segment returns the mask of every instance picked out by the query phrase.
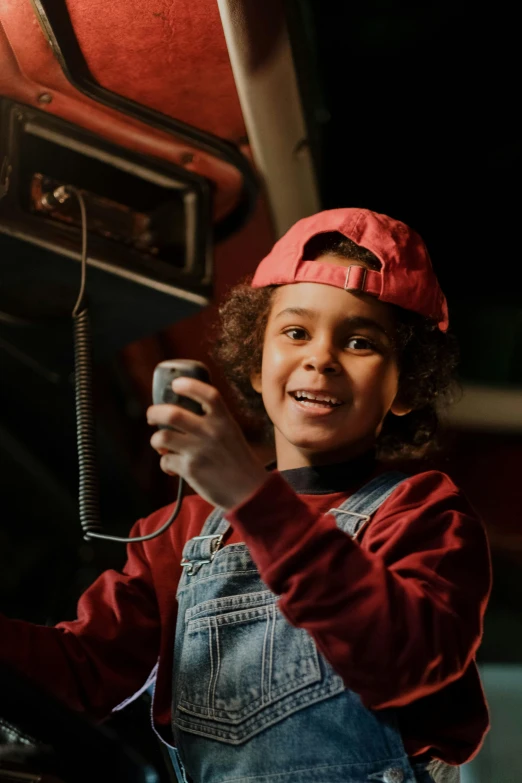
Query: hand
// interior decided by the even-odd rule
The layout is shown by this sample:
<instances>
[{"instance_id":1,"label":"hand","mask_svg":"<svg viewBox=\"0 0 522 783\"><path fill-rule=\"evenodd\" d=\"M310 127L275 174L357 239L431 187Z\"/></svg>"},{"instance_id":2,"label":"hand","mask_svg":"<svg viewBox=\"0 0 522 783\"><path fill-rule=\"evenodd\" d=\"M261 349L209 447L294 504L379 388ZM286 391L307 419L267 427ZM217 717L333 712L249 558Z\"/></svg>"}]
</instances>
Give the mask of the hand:
<instances>
[{"instance_id":1,"label":"hand","mask_svg":"<svg viewBox=\"0 0 522 783\"><path fill-rule=\"evenodd\" d=\"M221 395L215 387L192 378L180 377L171 382L173 390L200 403L205 414L201 416L176 405L166 404L153 405L147 409L147 422L152 425L167 425L175 430L162 429L155 432L150 441L152 446L161 456L160 467L167 474L181 476L202 497L211 503L227 510L241 503L261 487L268 477L266 470L249 446L239 426L227 408Z\"/></svg>"}]
</instances>

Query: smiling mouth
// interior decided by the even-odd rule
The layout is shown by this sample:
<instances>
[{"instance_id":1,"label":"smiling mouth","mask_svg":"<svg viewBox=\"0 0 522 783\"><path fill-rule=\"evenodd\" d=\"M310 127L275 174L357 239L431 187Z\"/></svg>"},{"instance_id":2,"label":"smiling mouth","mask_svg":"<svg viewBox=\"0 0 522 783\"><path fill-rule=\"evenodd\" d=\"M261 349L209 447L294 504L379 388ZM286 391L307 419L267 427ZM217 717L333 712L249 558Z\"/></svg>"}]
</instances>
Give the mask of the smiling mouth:
<instances>
[{"instance_id":1,"label":"smiling mouth","mask_svg":"<svg viewBox=\"0 0 522 783\"><path fill-rule=\"evenodd\" d=\"M334 409L339 407L344 404L342 401L334 397L327 395L313 395L309 393L298 391L294 392L290 392L290 396L295 400L306 407L328 409Z\"/></svg>"}]
</instances>

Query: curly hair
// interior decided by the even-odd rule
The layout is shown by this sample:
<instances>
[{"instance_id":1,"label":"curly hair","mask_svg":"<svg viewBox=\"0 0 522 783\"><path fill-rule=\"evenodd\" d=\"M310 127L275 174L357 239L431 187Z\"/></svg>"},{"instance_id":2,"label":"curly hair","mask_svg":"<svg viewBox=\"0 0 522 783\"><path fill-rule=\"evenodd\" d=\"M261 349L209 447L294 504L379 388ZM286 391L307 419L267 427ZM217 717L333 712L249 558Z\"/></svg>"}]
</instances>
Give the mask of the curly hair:
<instances>
[{"instance_id":1,"label":"curly hair","mask_svg":"<svg viewBox=\"0 0 522 783\"><path fill-rule=\"evenodd\" d=\"M412 409L410 413L399 417L388 412L377 440L377 456L382 459L404 459L417 458L436 448L440 409L452 401L458 387L454 374L458 361L457 342L451 333L441 331L433 320L395 305L389 305L393 310L396 323L395 346L399 370L399 391L401 402ZM212 349L212 357L221 368L243 412L254 420L264 425L266 436L273 438L273 428L264 407L261 395L253 389L250 380L252 374L261 371L264 337L276 286L251 288L251 275L233 288L219 310L220 322ZM380 269L381 263L371 251L358 245L335 231L314 236L306 245L303 258L311 261L324 254L357 261L372 269Z\"/></svg>"}]
</instances>

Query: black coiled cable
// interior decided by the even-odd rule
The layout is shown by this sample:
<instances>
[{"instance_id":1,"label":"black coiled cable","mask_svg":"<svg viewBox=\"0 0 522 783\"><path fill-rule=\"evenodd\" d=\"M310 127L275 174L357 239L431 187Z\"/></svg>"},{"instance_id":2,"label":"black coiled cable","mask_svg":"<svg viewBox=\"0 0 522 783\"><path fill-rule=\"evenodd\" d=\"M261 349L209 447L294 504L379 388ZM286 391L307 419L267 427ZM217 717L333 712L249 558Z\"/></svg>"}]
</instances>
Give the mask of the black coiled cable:
<instances>
[{"instance_id":1,"label":"black coiled cable","mask_svg":"<svg viewBox=\"0 0 522 783\"><path fill-rule=\"evenodd\" d=\"M61 204L72 194L77 198L80 207L82 228L81 281L80 291L72 314L74 326L76 424L77 434L77 445L79 464L79 511L80 519L85 541L94 538L127 543L146 541L159 536L169 528L179 514L183 494L184 484L183 479L179 477L177 501L172 513L164 525L156 531L148 535L131 537L121 537L103 534L99 508L99 487L96 448L95 420L92 393L92 342L89 315L85 300L87 265L87 215L85 201L80 190L70 185L58 188L52 195Z\"/></svg>"},{"instance_id":2,"label":"black coiled cable","mask_svg":"<svg viewBox=\"0 0 522 783\"><path fill-rule=\"evenodd\" d=\"M102 532L99 508L99 487L95 437L95 424L92 397L92 345L89 314L87 308L73 315L75 362L75 397L77 444L79 467L79 512L81 526L87 539L93 534Z\"/></svg>"}]
</instances>

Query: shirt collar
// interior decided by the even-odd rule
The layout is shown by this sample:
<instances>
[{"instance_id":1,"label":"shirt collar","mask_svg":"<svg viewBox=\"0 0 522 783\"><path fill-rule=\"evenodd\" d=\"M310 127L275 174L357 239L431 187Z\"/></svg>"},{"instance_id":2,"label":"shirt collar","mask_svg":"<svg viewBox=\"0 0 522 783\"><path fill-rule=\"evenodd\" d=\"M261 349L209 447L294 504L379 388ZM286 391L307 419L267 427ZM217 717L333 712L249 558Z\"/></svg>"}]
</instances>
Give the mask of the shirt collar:
<instances>
[{"instance_id":1,"label":"shirt collar","mask_svg":"<svg viewBox=\"0 0 522 783\"><path fill-rule=\"evenodd\" d=\"M279 471L280 474L293 489L299 494L328 494L344 491L361 482L374 471L376 462L375 451L374 450L346 461L324 465L311 466ZM266 466L269 471L277 469L277 463L273 462Z\"/></svg>"}]
</instances>

